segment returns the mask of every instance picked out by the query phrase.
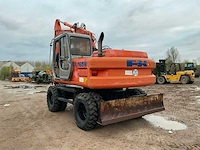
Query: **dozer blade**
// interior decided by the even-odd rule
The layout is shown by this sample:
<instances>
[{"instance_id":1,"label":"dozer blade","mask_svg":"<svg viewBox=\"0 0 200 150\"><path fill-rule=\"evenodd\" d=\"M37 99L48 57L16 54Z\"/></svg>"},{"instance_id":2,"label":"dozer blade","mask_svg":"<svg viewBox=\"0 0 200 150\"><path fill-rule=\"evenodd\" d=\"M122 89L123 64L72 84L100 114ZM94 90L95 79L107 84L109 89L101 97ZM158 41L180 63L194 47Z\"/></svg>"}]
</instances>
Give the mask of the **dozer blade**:
<instances>
[{"instance_id":1,"label":"dozer blade","mask_svg":"<svg viewBox=\"0 0 200 150\"><path fill-rule=\"evenodd\" d=\"M123 121L131 119L140 117L144 115L165 110L163 103L163 94L153 94L155 95L141 96L129 98L126 98L113 100L101 102L100 107L100 123L103 125L105 125Z\"/></svg>"}]
</instances>

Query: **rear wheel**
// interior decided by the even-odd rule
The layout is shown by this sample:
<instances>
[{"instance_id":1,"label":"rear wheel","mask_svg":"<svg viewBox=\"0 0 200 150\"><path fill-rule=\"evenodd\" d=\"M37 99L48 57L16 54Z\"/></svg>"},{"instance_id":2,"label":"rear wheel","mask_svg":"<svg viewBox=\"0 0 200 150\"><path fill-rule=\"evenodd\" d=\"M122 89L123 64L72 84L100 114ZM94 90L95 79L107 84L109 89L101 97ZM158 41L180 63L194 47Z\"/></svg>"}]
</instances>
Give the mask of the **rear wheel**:
<instances>
[{"instance_id":1,"label":"rear wheel","mask_svg":"<svg viewBox=\"0 0 200 150\"><path fill-rule=\"evenodd\" d=\"M182 75L180 80L182 84L185 84L189 83L189 77L184 75L183 77Z\"/></svg>"},{"instance_id":2,"label":"rear wheel","mask_svg":"<svg viewBox=\"0 0 200 150\"><path fill-rule=\"evenodd\" d=\"M79 128L85 130L89 130L95 128L97 126L98 114L98 101L102 100L101 99L100 95L96 93L81 93L77 95L76 94L74 105L74 114L76 123Z\"/></svg>"},{"instance_id":3,"label":"rear wheel","mask_svg":"<svg viewBox=\"0 0 200 150\"><path fill-rule=\"evenodd\" d=\"M65 102L61 102L60 111L64 111L66 109L67 105L67 103Z\"/></svg>"},{"instance_id":4,"label":"rear wheel","mask_svg":"<svg viewBox=\"0 0 200 150\"><path fill-rule=\"evenodd\" d=\"M165 78L163 76L159 76L158 78L157 76L157 83L160 84L164 84L165 82Z\"/></svg>"},{"instance_id":5,"label":"rear wheel","mask_svg":"<svg viewBox=\"0 0 200 150\"><path fill-rule=\"evenodd\" d=\"M52 112L64 111L66 109L67 103L63 102L58 100L58 92L56 87L54 86L50 86L47 93L47 101L48 109Z\"/></svg>"}]
</instances>

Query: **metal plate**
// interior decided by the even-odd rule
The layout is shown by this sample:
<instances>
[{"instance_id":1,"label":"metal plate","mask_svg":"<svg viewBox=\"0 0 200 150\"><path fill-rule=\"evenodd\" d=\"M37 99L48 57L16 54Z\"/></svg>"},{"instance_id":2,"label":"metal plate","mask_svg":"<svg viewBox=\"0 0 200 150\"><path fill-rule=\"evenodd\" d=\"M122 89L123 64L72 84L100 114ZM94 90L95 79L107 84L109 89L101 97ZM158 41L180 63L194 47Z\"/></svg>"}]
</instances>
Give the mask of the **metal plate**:
<instances>
[{"instance_id":1,"label":"metal plate","mask_svg":"<svg viewBox=\"0 0 200 150\"><path fill-rule=\"evenodd\" d=\"M135 97L129 98L119 99L101 102L100 107L100 123L103 125L105 125L123 121L126 120L127 120L140 117L144 115L152 113L161 111L165 109L163 103L163 94L152 94L154 95L142 96Z\"/></svg>"}]
</instances>

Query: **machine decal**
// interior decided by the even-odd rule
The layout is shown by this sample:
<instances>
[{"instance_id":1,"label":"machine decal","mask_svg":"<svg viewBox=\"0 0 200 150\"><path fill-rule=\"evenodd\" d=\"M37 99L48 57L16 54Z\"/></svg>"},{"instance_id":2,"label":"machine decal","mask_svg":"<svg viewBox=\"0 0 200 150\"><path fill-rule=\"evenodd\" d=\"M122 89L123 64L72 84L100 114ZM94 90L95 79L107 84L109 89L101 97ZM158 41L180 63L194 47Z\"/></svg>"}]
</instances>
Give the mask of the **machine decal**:
<instances>
[{"instance_id":1,"label":"machine decal","mask_svg":"<svg viewBox=\"0 0 200 150\"><path fill-rule=\"evenodd\" d=\"M135 70L125 70L125 75L128 75L131 76L129 75L134 76L138 76L139 73L137 69L133 69Z\"/></svg>"},{"instance_id":2,"label":"machine decal","mask_svg":"<svg viewBox=\"0 0 200 150\"><path fill-rule=\"evenodd\" d=\"M147 65L147 61L137 60L127 60L127 67L137 66L140 67L144 66L145 68Z\"/></svg>"},{"instance_id":3,"label":"machine decal","mask_svg":"<svg viewBox=\"0 0 200 150\"><path fill-rule=\"evenodd\" d=\"M125 70L125 75L133 75L132 72L132 70Z\"/></svg>"},{"instance_id":4,"label":"machine decal","mask_svg":"<svg viewBox=\"0 0 200 150\"><path fill-rule=\"evenodd\" d=\"M81 67L86 67L87 66L87 62L78 62L78 66Z\"/></svg>"},{"instance_id":5,"label":"machine decal","mask_svg":"<svg viewBox=\"0 0 200 150\"><path fill-rule=\"evenodd\" d=\"M82 67L86 67L87 66L87 62L73 62L73 64L74 68L75 66Z\"/></svg>"}]
</instances>

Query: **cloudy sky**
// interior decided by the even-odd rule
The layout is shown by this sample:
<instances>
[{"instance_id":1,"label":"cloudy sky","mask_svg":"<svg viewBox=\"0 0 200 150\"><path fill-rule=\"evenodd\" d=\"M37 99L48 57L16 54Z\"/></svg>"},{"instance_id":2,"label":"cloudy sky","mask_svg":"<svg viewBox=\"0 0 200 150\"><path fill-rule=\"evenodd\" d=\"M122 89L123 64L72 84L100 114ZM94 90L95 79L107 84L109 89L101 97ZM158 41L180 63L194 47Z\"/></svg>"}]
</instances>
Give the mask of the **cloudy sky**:
<instances>
[{"instance_id":1,"label":"cloudy sky","mask_svg":"<svg viewBox=\"0 0 200 150\"><path fill-rule=\"evenodd\" d=\"M112 48L126 49L131 50L141 50L147 52L150 58L152 58L157 61L160 58L165 58L167 49L171 48L173 46L178 49L182 60L187 59L191 60L200 57L200 0L116 0L61 0L57 1L53 0L0 0L0 33L1 37L0 52L1 50L0 60L48 60L49 56L49 45L50 41L53 37L54 22L56 18L66 21L72 24L76 22L85 23L88 29L94 33L97 39L103 30L105 34L103 45L108 45Z\"/></svg>"}]
</instances>

